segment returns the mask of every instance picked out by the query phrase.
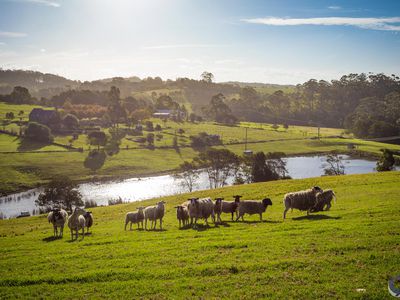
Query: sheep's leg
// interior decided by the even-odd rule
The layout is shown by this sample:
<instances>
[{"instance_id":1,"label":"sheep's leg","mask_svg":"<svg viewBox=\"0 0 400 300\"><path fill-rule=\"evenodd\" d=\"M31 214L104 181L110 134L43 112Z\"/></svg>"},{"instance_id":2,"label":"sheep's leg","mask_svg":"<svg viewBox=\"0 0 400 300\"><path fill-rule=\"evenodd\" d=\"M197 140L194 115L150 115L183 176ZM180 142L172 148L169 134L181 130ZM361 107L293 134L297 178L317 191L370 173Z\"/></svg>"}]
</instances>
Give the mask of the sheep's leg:
<instances>
[{"instance_id":1,"label":"sheep's leg","mask_svg":"<svg viewBox=\"0 0 400 300\"><path fill-rule=\"evenodd\" d=\"M64 228L63 224L61 227L60 225L60 237L63 237L63 226Z\"/></svg>"},{"instance_id":2,"label":"sheep's leg","mask_svg":"<svg viewBox=\"0 0 400 300\"><path fill-rule=\"evenodd\" d=\"M309 208L307 211L307 216L309 216L310 212Z\"/></svg>"},{"instance_id":3,"label":"sheep's leg","mask_svg":"<svg viewBox=\"0 0 400 300\"><path fill-rule=\"evenodd\" d=\"M239 214L236 219L236 221L238 221L240 217L240 214Z\"/></svg>"},{"instance_id":4,"label":"sheep's leg","mask_svg":"<svg viewBox=\"0 0 400 300\"><path fill-rule=\"evenodd\" d=\"M262 221L262 213L260 213L260 221Z\"/></svg>"},{"instance_id":5,"label":"sheep's leg","mask_svg":"<svg viewBox=\"0 0 400 300\"><path fill-rule=\"evenodd\" d=\"M147 217L145 220L145 228L147 231Z\"/></svg>"},{"instance_id":6,"label":"sheep's leg","mask_svg":"<svg viewBox=\"0 0 400 300\"><path fill-rule=\"evenodd\" d=\"M283 214L283 219L286 219L286 214L289 209L290 208L286 207Z\"/></svg>"},{"instance_id":7,"label":"sheep's leg","mask_svg":"<svg viewBox=\"0 0 400 300\"><path fill-rule=\"evenodd\" d=\"M234 221L234 212L231 212L231 220Z\"/></svg>"},{"instance_id":8,"label":"sheep's leg","mask_svg":"<svg viewBox=\"0 0 400 300\"><path fill-rule=\"evenodd\" d=\"M71 228L70 232L71 230L71 240L73 240L73 230Z\"/></svg>"}]
</instances>

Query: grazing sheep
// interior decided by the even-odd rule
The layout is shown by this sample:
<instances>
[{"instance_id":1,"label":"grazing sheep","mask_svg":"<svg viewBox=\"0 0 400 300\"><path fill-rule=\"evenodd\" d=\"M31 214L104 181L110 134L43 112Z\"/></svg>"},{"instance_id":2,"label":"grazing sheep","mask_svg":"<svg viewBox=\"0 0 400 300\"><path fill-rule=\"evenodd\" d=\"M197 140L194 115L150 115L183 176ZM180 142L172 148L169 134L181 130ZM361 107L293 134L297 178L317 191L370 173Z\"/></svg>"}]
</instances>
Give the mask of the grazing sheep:
<instances>
[{"instance_id":1,"label":"grazing sheep","mask_svg":"<svg viewBox=\"0 0 400 300\"><path fill-rule=\"evenodd\" d=\"M85 219L85 225L87 229L87 233L89 233L89 229L93 224L93 217L92 212L87 212L83 215Z\"/></svg>"},{"instance_id":2,"label":"grazing sheep","mask_svg":"<svg viewBox=\"0 0 400 300\"><path fill-rule=\"evenodd\" d=\"M198 218L199 219L205 219L205 222L207 226L208 224L208 218L211 216L212 219L215 224L214 209L214 204L210 198L201 198L203 199L195 198L189 198L188 200L190 201L188 206L189 214L191 220L191 224L193 224L193 220L194 218L194 223L196 226Z\"/></svg>"},{"instance_id":3,"label":"grazing sheep","mask_svg":"<svg viewBox=\"0 0 400 300\"><path fill-rule=\"evenodd\" d=\"M285 208L283 216L284 220L286 218L286 214L289 209L294 209L294 208L298 209L302 211L307 211L307 215L309 215L310 210L315 206L316 202L316 194L323 191L322 190L321 188L317 186L313 187L313 188L303 191L288 193L284 196L283 202L285 206Z\"/></svg>"},{"instance_id":4,"label":"grazing sheep","mask_svg":"<svg viewBox=\"0 0 400 300\"><path fill-rule=\"evenodd\" d=\"M231 219L233 222L234 218L234 213L236 213L236 218L238 215L237 208L238 208L240 201L241 195L233 195L234 201L222 201L222 212L225 213L231 213Z\"/></svg>"},{"instance_id":5,"label":"grazing sheep","mask_svg":"<svg viewBox=\"0 0 400 300\"><path fill-rule=\"evenodd\" d=\"M217 222L219 222L221 223L222 221L220 216L222 212L222 203L224 198L217 198L215 199L214 208L214 213L216 216Z\"/></svg>"},{"instance_id":6,"label":"grazing sheep","mask_svg":"<svg viewBox=\"0 0 400 300\"><path fill-rule=\"evenodd\" d=\"M271 199L267 198L266 198L261 201L251 200L241 201L238 206L238 215L236 221L238 221L241 217L243 222L244 220L243 218L244 214L254 215L252 214L259 214L260 218L260 221L262 221L262 215L266 210L268 205L272 205L272 203Z\"/></svg>"},{"instance_id":7,"label":"grazing sheep","mask_svg":"<svg viewBox=\"0 0 400 300\"><path fill-rule=\"evenodd\" d=\"M152 229L156 229L157 218L158 219L160 220L160 228L162 231L162 218L164 217L165 209L165 205L163 205L167 202L162 201L158 203L154 206L147 207L144 209L145 221L145 227L147 231L147 220L149 219L151 222L151 227ZM153 221L154 223L154 228L153 225Z\"/></svg>"},{"instance_id":8,"label":"grazing sheep","mask_svg":"<svg viewBox=\"0 0 400 300\"><path fill-rule=\"evenodd\" d=\"M138 211L134 212L129 212L126 214L125 223L125 231L127 226L127 225L130 221L130 230L132 230L132 224L135 223L137 224L139 230L139 224L141 224L141 228L143 229L144 211L145 208L143 207L137 207Z\"/></svg>"},{"instance_id":9,"label":"grazing sheep","mask_svg":"<svg viewBox=\"0 0 400 300\"><path fill-rule=\"evenodd\" d=\"M175 207L177 210L177 218L179 222L179 228L181 228L181 222L183 226L184 226L188 225L189 221L189 213L187 205L188 203L186 202L181 205Z\"/></svg>"},{"instance_id":10,"label":"grazing sheep","mask_svg":"<svg viewBox=\"0 0 400 300\"><path fill-rule=\"evenodd\" d=\"M83 216L86 212L85 210L79 207L76 207L71 215L68 219L68 227L70 228L71 234L71 238L73 241L73 231L77 232L76 233L76 239L78 239L78 232L81 228L82 230L82 239L84 238L85 220L84 216Z\"/></svg>"},{"instance_id":11,"label":"grazing sheep","mask_svg":"<svg viewBox=\"0 0 400 300\"><path fill-rule=\"evenodd\" d=\"M327 190L325 190L316 194L316 202L315 206L311 209L311 212L314 212L323 211L326 205L326 209L324 210L328 211L331 207L331 202L333 198L336 203L336 196L333 190L329 189Z\"/></svg>"},{"instance_id":12,"label":"grazing sheep","mask_svg":"<svg viewBox=\"0 0 400 300\"><path fill-rule=\"evenodd\" d=\"M53 233L54 237L62 237L63 235L63 229L66 222L68 218L68 214L65 210L57 208L56 209L52 209L52 210L48 215L48 221L53 224L53 228L54 232ZM58 233L58 227L60 227L60 232L58 236Z\"/></svg>"}]
</instances>

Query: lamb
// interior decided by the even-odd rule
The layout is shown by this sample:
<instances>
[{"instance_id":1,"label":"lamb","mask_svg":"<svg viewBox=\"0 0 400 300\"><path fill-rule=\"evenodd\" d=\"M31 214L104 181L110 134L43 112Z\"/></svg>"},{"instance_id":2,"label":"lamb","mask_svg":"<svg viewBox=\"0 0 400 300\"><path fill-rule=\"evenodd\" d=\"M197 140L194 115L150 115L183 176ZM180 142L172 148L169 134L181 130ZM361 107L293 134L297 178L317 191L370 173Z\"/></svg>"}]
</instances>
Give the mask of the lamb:
<instances>
[{"instance_id":1,"label":"lamb","mask_svg":"<svg viewBox=\"0 0 400 300\"><path fill-rule=\"evenodd\" d=\"M259 214L260 218L260 221L262 221L262 215L266 210L268 205L272 205L272 202L270 198L265 198L261 201L251 200L241 201L238 206L238 215L236 219L237 222L241 217L243 222L244 221L243 217L246 213L250 215L257 214Z\"/></svg>"},{"instance_id":2,"label":"lamb","mask_svg":"<svg viewBox=\"0 0 400 300\"><path fill-rule=\"evenodd\" d=\"M181 222L184 226L188 225L189 221L189 211L187 205L189 204L186 202L174 208L178 209L177 210L177 218L179 222L179 228L181 228Z\"/></svg>"},{"instance_id":3,"label":"lamb","mask_svg":"<svg viewBox=\"0 0 400 300\"><path fill-rule=\"evenodd\" d=\"M62 237L63 235L63 229L66 222L68 218L68 214L65 210L58 208L54 208L56 209L52 209L48 215L48 221L53 224L53 228L54 232L53 233L54 237ZM58 236L58 233L58 227L60 227L60 232Z\"/></svg>"},{"instance_id":4,"label":"lamb","mask_svg":"<svg viewBox=\"0 0 400 300\"><path fill-rule=\"evenodd\" d=\"M145 208L144 210L145 222L145 227L147 231L147 220L149 219L151 222L151 227L152 229L156 229L157 218L158 219L160 220L160 228L162 231L162 218L164 217L165 209L165 205L163 205L167 202L161 201L154 206L150 206ZM153 221L154 223L154 228L153 225Z\"/></svg>"},{"instance_id":5,"label":"lamb","mask_svg":"<svg viewBox=\"0 0 400 300\"><path fill-rule=\"evenodd\" d=\"M236 217L238 216L237 209L239 205L240 201L241 195L233 195L234 201L222 201L222 212L225 213L231 213L231 217L232 221L234 220L233 216L235 212L236 213Z\"/></svg>"},{"instance_id":6,"label":"lamb","mask_svg":"<svg viewBox=\"0 0 400 300\"><path fill-rule=\"evenodd\" d=\"M214 213L216 216L217 222L219 222L221 223L222 221L220 217L220 216L222 212L222 203L224 198L217 198L215 199L214 208Z\"/></svg>"},{"instance_id":7,"label":"lamb","mask_svg":"<svg viewBox=\"0 0 400 300\"><path fill-rule=\"evenodd\" d=\"M212 219L215 224L214 209L214 204L210 198L201 198L203 199L195 198L189 198L188 200L190 201L188 206L189 214L191 220L191 224L193 224L193 219L194 221L194 225L196 225L199 218L201 219L205 219L205 222L207 226L208 224L208 218L211 216Z\"/></svg>"},{"instance_id":8,"label":"lamb","mask_svg":"<svg viewBox=\"0 0 400 300\"><path fill-rule=\"evenodd\" d=\"M92 212L87 212L83 215L85 219L85 225L87 229L87 233L89 233L89 229L93 224L93 217Z\"/></svg>"},{"instance_id":9,"label":"lamb","mask_svg":"<svg viewBox=\"0 0 400 300\"><path fill-rule=\"evenodd\" d=\"M137 224L139 230L139 224L141 224L141 228L143 229L144 211L145 208L143 207L138 207L136 212L129 212L126 214L125 223L125 231L127 226L127 225L130 221L130 230L132 230L132 224L135 223Z\"/></svg>"},{"instance_id":10,"label":"lamb","mask_svg":"<svg viewBox=\"0 0 400 300\"><path fill-rule=\"evenodd\" d=\"M83 215L87 212L85 210L79 207L75 207L74 211L68 219L68 226L70 229L71 233L71 237L72 241L74 236L73 231L77 232L76 233L76 239L78 239L78 232L81 228L82 230L82 240L84 237L85 223L85 219Z\"/></svg>"},{"instance_id":11,"label":"lamb","mask_svg":"<svg viewBox=\"0 0 400 300\"><path fill-rule=\"evenodd\" d=\"M285 209L283 214L283 218L286 219L286 214L289 209L294 209L294 208L298 209L302 211L307 211L307 215L309 215L310 211L316 204L316 194L323 191L320 187L314 186L313 188L303 191L288 193L284 196L283 202L285 206Z\"/></svg>"},{"instance_id":12,"label":"lamb","mask_svg":"<svg viewBox=\"0 0 400 300\"><path fill-rule=\"evenodd\" d=\"M326 209L324 210L328 211L331 207L331 202L333 198L336 203L336 196L333 190L329 189L327 190L325 190L316 194L316 202L315 206L311 209L311 212L314 212L323 211L326 205Z\"/></svg>"}]
</instances>

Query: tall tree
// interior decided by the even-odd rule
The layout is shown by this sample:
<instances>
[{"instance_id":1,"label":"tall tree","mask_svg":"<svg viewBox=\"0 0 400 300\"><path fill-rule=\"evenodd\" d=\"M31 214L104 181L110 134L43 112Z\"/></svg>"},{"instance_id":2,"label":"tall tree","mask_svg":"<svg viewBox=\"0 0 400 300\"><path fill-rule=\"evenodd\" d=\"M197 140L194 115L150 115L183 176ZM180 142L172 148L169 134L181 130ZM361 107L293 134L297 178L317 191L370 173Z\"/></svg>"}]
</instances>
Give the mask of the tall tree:
<instances>
[{"instance_id":1,"label":"tall tree","mask_svg":"<svg viewBox=\"0 0 400 300\"><path fill-rule=\"evenodd\" d=\"M204 71L201 75L201 80L208 83L212 83L214 79L214 75L210 72Z\"/></svg>"}]
</instances>

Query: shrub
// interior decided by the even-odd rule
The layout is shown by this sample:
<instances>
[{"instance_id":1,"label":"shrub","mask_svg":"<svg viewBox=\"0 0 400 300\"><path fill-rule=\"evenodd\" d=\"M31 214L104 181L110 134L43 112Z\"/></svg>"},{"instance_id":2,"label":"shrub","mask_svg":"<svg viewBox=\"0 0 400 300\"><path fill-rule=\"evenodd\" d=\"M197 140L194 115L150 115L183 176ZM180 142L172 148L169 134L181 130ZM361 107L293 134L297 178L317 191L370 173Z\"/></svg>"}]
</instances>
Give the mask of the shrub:
<instances>
[{"instance_id":1,"label":"shrub","mask_svg":"<svg viewBox=\"0 0 400 300\"><path fill-rule=\"evenodd\" d=\"M96 207L98 206L96 201L92 200L86 200L85 203L85 208L89 208Z\"/></svg>"},{"instance_id":2,"label":"shrub","mask_svg":"<svg viewBox=\"0 0 400 300\"><path fill-rule=\"evenodd\" d=\"M45 125L40 124L35 122L30 122L28 125L27 129L25 131L25 136L26 138L41 142L48 143L54 142L53 141L53 135L52 137L50 128Z\"/></svg>"}]
</instances>

